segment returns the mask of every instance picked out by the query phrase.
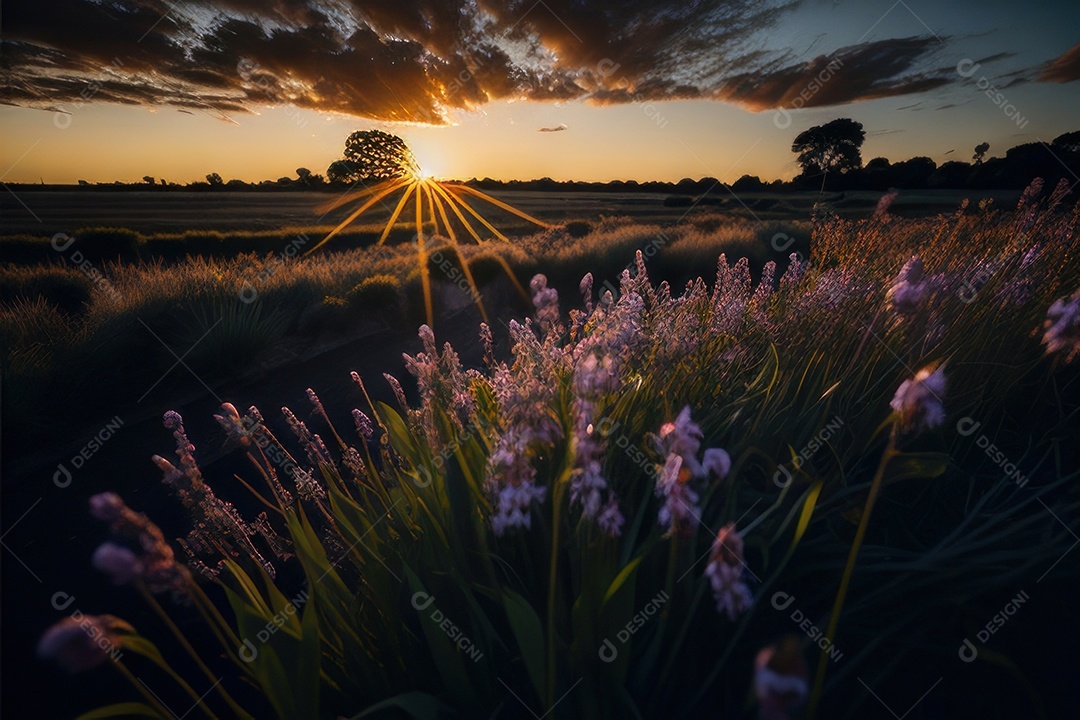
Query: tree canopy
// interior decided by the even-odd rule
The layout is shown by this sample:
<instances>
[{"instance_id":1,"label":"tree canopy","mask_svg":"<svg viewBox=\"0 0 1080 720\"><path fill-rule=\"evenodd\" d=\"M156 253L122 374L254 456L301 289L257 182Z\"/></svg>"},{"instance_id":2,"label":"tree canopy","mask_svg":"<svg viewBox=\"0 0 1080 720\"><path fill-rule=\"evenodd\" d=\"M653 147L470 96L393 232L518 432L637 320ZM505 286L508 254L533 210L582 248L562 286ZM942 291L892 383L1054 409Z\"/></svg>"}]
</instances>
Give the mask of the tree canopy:
<instances>
[{"instance_id":1,"label":"tree canopy","mask_svg":"<svg viewBox=\"0 0 1080 720\"><path fill-rule=\"evenodd\" d=\"M420 168L412 152L400 137L379 130L355 131L346 140L342 159L331 164L327 171L328 178L334 182L379 181L419 174Z\"/></svg>"},{"instance_id":2,"label":"tree canopy","mask_svg":"<svg viewBox=\"0 0 1080 720\"><path fill-rule=\"evenodd\" d=\"M836 171L843 172L862 167L860 148L866 136L861 123L847 118L839 118L823 125L811 127L798 135L792 145L792 152L798 153L798 161L805 175L820 174Z\"/></svg>"}]
</instances>

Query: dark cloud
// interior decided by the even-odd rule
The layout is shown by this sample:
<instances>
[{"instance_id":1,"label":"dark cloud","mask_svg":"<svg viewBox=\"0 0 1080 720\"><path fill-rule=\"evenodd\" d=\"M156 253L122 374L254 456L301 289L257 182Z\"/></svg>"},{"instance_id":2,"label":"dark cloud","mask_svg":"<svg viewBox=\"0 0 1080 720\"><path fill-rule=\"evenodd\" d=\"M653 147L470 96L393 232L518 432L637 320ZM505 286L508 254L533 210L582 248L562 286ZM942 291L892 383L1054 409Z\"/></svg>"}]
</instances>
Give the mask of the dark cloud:
<instances>
[{"instance_id":1,"label":"dark cloud","mask_svg":"<svg viewBox=\"0 0 1080 720\"><path fill-rule=\"evenodd\" d=\"M495 99L584 100L597 104L701 98L731 101L753 109L837 104L933 89L951 80L946 72L925 69L936 42L922 37L885 40L853 46L808 60L768 48L768 32L802 0L674 0L660 4L652 0L264 0L194 0L181 4L154 0L11 0L5 4L3 58L6 81L0 91L0 102L45 108L92 101L174 106L235 115L259 105L280 104L391 121L442 123L454 109L470 109ZM820 86L807 98L803 93L816 78Z\"/></svg>"},{"instance_id":2,"label":"dark cloud","mask_svg":"<svg viewBox=\"0 0 1080 720\"><path fill-rule=\"evenodd\" d=\"M1080 44L1077 44L1046 65L1038 75L1037 80L1044 82L1066 83L1080 79Z\"/></svg>"},{"instance_id":3,"label":"dark cloud","mask_svg":"<svg viewBox=\"0 0 1080 720\"><path fill-rule=\"evenodd\" d=\"M559 132L564 131L568 129L567 125L560 123L559 125L551 127L543 127L538 129L538 132L550 133L555 132Z\"/></svg>"},{"instance_id":4,"label":"dark cloud","mask_svg":"<svg viewBox=\"0 0 1080 720\"><path fill-rule=\"evenodd\" d=\"M941 44L936 38L910 37L876 41L842 48L830 54L788 64L777 61L756 72L749 72L731 78L716 94L718 98L735 102L755 111L776 108L797 108L836 105L865 100L903 95L935 89L955 80L956 74L953 68L922 70L917 69Z\"/></svg>"}]
</instances>

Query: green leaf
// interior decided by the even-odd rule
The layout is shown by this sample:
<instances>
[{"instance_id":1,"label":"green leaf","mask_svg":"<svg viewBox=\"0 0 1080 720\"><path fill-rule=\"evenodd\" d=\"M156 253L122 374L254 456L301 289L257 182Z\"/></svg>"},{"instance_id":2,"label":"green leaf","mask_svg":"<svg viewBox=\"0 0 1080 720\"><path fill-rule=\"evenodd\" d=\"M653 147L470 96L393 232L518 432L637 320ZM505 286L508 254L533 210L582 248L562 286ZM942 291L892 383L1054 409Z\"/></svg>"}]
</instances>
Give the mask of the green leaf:
<instances>
[{"instance_id":1,"label":"green leaf","mask_svg":"<svg viewBox=\"0 0 1080 720\"><path fill-rule=\"evenodd\" d=\"M818 480L811 488L804 503L795 531L791 548L793 549L799 543L811 520L819 496L823 488L823 482Z\"/></svg>"},{"instance_id":2,"label":"green leaf","mask_svg":"<svg viewBox=\"0 0 1080 720\"><path fill-rule=\"evenodd\" d=\"M133 702L126 702L107 706L79 715L75 720L102 720L109 718L142 717L163 718L161 714L151 707L143 703Z\"/></svg>"},{"instance_id":3,"label":"green leaf","mask_svg":"<svg viewBox=\"0 0 1080 720\"><path fill-rule=\"evenodd\" d=\"M636 570L644 557L644 552L630 561L618 574L607 589L603 599L603 604L607 604L615 594L631 576Z\"/></svg>"},{"instance_id":4,"label":"green leaf","mask_svg":"<svg viewBox=\"0 0 1080 720\"><path fill-rule=\"evenodd\" d=\"M545 652L543 627L537 613L523 596L511 590L504 590L503 601L512 630L522 655L527 670L539 698L544 698L545 677L544 664ZM554 648L548 650L553 652Z\"/></svg>"}]
</instances>

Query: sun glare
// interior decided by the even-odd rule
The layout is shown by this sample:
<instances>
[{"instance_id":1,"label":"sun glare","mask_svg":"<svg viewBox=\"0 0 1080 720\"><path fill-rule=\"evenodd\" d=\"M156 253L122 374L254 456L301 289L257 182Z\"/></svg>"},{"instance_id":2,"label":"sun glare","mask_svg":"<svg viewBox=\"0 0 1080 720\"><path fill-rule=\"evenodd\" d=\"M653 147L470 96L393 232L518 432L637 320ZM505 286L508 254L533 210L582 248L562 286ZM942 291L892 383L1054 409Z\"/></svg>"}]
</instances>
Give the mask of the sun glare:
<instances>
[{"instance_id":1,"label":"sun glare","mask_svg":"<svg viewBox=\"0 0 1080 720\"><path fill-rule=\"evenodd\" d=\"M445 239L456 256L483 317L487 319L468 261L460 251L459 231L464 231L462 238L467 241L471 237L478 245L484 242L483 230L506 243L511 241L478 212L469 201L481 200L543 228L552 226L480 191L462 184L438 181L413 161L404 170L401 176L383 180L360 191L347 194L323 209L327 212L357 199L363 203L308 252L313 252L330 240L374 206L381 205L389 210L388 199L401 192L376 245L383 245L408 205L412 202L413 212L404 216L412 221L416 233L418 261L428 323L433 325L433 311L428 263L428 242L425 238L425 224L434 229L430 236ZM521 292L525 293L506 263L496 256L511 280ZM475 221L482 229L473 226Z\"/></svg>"}]
</instances>

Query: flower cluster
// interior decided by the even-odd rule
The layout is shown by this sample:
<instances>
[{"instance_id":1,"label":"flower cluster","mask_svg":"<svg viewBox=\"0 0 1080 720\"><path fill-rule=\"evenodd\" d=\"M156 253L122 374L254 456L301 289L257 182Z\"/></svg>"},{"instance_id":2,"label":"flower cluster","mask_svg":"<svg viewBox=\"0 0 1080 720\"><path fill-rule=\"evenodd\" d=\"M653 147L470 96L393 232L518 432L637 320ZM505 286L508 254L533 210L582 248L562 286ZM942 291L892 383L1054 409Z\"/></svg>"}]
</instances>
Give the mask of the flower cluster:
<instances>
[{"instance_id":1,"label":"flower cluster","mask_svg":"<svg viewBox=\"0 0 1080 720\"><path fill-rule=\"evenodd\" d=\"M699 461L698 455L703 437L702 429L691 420L691 408L686 405L674 421L666 423L661 427L659 435L662 448L665 453L665 463L657 478L655 494L663 500L658 517L659 525L675 534L686 534L694 528L693 521L700 522L701 511L698 506L699 494L690 484L695 480L700 480L712 475L721 480L726 478L731 468L731 458L725 450L718 448L707 448Z\"/></svg>"},{"instance_id":2,"label":"flower cluster","mask_svg":"<svg viewBox=\"0 0 1080 720\"><path fill-rule=\"evenodd\" d=\"M709 562L705 570L705 576L709 578L712 588L717 610L733 621L748 609L753 600L750 589L742 579L742 573L745 566L743 558L743 541L733 524L728 524L720 529L713 543Z\"/></svg>"},{"instance_id":3,"label":"flower cluster","mask_svg":"<svg viewBox=\"0 0 1080 720\"><path fill-rule=\"evenodd\" d=\"M131 510L117 494L108 492L95 495L90 498L90 513L97 519L109 523L112 532L128 541L139 550L138 554L127 547L110 542L104 543L94 552L93 561L95 568L110 575L115 584L126 584L136 580L143 582L150 591L156 593L171 591L176 598L187 595L191 578L187 568L177 562L172 549L166 541L159 527L142 514Z\"/></svg>"}]
</instances>

